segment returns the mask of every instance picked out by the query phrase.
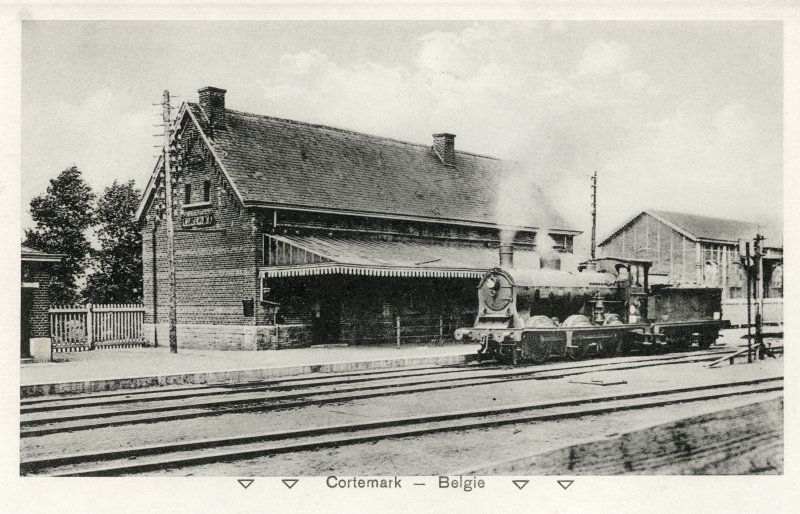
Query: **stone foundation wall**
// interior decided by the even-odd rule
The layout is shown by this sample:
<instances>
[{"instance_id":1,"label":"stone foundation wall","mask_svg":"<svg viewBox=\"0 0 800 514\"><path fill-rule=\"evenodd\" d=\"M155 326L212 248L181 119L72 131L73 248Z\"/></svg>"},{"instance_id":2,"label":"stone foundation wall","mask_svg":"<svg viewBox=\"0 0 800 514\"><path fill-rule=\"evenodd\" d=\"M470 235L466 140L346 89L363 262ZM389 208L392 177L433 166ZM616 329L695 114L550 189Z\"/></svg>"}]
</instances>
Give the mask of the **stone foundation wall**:
<instances>
[{"instance_id":1,"label":"stone foundation wall","mask_svg":"<svg viewBox=\"0 0 800 514\"><path fill-rule=\"evenodd\" d=\"M256 327L258 331L257 336L257 350L273 350L297 348L308 347L312 345L312 337L311 326L306 324L297 324L295 325L286 325L262 326Z\"/></svg>"},{"instance_id":2,"label":"stone foundation wall","mask_svg":"<svg viewBox=\"0 0 800 514\"><path fill-rule=\"evenodd\" d=\"M272 350L307 347L311 345L311 325L288 325L266 326L190 324L177 324L178 348L205 350ZM155 325L151 323L145 323L143 327L145 339L152 346L155 342L156 329L158 345L164 347L169 346L169 327L166 323Z\"/></svg>"}]
</instances>

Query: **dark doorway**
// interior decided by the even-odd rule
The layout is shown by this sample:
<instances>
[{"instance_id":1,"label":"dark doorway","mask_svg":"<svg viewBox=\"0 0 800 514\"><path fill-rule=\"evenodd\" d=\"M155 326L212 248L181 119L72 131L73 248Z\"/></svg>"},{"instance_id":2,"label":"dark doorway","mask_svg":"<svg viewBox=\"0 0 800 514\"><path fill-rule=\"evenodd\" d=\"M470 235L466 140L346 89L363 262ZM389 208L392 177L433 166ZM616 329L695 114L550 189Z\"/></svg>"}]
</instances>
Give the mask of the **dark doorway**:
<instances>
[{"instance_id":1,"label":"dark doorway","mask_svg":"<svg viewBox=\"0 0 800 514\"><path fill-rule=\"evenodd\" d=\"M27 358L31 357L30 352L31 324L31 315L33 308L33 304L34 290L30 288L21 288L21 344L21 358Z\"/></svg>"},{"instance_id":2,"label":"dark doorway","mask_svg":"<svg viewBox=\"0 0 800 514\"><path fill-rule=\"evenodd\" d=\"M341 303L339 298L327 295L323 295L319 301L318 308L314 311L312 324L313 344L334 344L339 343L340 335L341 309Z\"/></svg>"}]
</instances>

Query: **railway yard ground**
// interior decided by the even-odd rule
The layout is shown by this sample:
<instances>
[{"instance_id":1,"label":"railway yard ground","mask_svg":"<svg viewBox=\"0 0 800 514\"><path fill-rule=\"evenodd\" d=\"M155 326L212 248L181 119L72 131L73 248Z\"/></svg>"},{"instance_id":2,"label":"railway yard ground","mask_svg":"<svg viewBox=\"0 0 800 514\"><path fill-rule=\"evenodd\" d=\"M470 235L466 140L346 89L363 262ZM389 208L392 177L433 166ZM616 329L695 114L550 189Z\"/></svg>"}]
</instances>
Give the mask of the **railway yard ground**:
<instances>
[{"instance_id":1,"label":"railway yard ground","mask_svg":"<svg viewBox=\"0 0 800 514\"><path fill-rule=\"evenodd\" d=\"M708 364L741 349L743 331L730 330L709 350L558 362L515 367L413 360L421 356L449 358L474 352L475 348L443 348L408 349L406 361L382 348L374 352L380 365L353 365L318 372L234 382L226 381L21 397L21 471L22 475L107 476L169 475L176 476L377 475L443 475L495 469L511 474L546 468L509 464L523 458L549 454L547 471L579 473L782 473L782 418L783 377L782 338L770 338L778 356L747 365L744 358L709 369ZM576 465L560 469L553 455L565 448L580 448L586 455L591 445L614 443L660 437L669 441L659 446L658 458L630 455L601 469ZM703 433L733 433L731 441L706 445ZM328 348L329 362L354 362L352 352L343 359L339 348ZM685 419L697 419L697 434L680 427ZM189 371L172 367L163 373ZM740 440L749 430L757 435ZM93 378L110 378L108 371ZM90 380L86 374L72 379Z\"/></svg>"}]
</instances>

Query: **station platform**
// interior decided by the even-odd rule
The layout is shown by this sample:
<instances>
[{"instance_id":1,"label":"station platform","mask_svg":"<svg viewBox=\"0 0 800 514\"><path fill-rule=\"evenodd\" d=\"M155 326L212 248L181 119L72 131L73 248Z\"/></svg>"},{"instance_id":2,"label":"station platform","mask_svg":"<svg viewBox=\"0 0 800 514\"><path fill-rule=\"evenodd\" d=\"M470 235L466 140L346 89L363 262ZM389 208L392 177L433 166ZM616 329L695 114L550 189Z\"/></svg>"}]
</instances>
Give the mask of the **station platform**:
<instances>
[{"instance_id":1,"label":"station platform","mask_svg":"<svg viewBox=\"0 0 800 514\"><path fill-rule=\"evenodd\" d=\"M327 347L261 351L224 351L179 349L177 354L170 353L168 347L148 348L108 349L55 355L58 361L43 363L22 362L20 372L20 394L23 398L50 394L83 393L162 386L232 382L243 382L314 373L329 373L433 365L453 365L466 363L475 359L479 345L446 343L442 345L411 345L398 348L391 346ZM738 328L722 331L716 345L734 348L746 345L746 329ZM771 327L764 332L775 332L783 328Z\"/></svg>"},{"instance_id":2,"label":"station platform","mask_svg":"<svg viewBox=\"0 0 800 514\"><path fill-rule=\"evenodd\" d=\"M345 372L374 369L431 365L462 364L474 358L479 347L477 344L445 344L441 345L378 346L364 347L324 347L271 351L224 351L179 349L175 355L166 347L150 348L108 349L54 355L56 361L44 363L21 363L20 376L20 393L22 398L51 394L80 393L172 385L216 383L221 382L243 382L319 372Z\"/></svg>"}]
</instances>

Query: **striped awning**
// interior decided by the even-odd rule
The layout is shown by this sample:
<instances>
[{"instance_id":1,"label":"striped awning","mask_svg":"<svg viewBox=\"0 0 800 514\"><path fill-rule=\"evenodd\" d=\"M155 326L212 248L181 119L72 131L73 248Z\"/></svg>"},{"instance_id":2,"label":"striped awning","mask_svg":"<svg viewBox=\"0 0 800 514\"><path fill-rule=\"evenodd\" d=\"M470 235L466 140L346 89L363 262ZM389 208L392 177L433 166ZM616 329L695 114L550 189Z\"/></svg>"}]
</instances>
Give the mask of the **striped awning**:
<instances>
[{"instance_id":1,"label":"striped awning","mask_svg":"<svg viewBox=\"0 0 800 514\"><path fill-rule=\"evenodd\" d=\"M498 265L499 257L497 248L472 244L407 240L403 241L312 236L270 236L273 242L282 245L283 254L296 258L296 263L277 259L280 265L260 267L261 278L296 277L316 275L357 275L383 277L422 277L479 279L490 269ZM539 268L539 253L519 248L515 252L515 262L518 267Z\"/></svg>"},{"instance_id":2,"label":"striped awning","mask_svg":"<svg viewBox=\"0 0 800 514\"><path fill-rule=\"evenodd\" d=\"M331 263L298 266L270 267L261 268L261 275L266 278L289 277L297 277L315 275L328 275L332 274L374 276L381 277L425 277L448 278L481 278L487 270L424 268L380 267L373 267Z\"/></svg>"}]
</instances>

